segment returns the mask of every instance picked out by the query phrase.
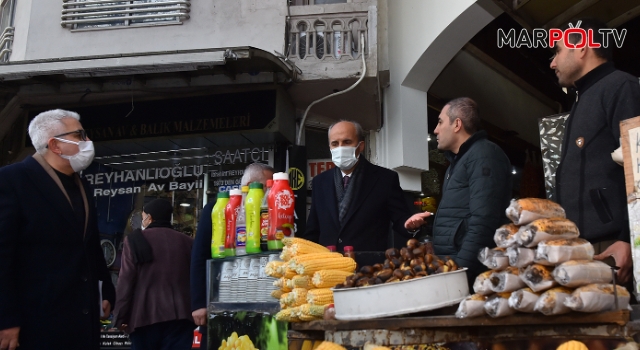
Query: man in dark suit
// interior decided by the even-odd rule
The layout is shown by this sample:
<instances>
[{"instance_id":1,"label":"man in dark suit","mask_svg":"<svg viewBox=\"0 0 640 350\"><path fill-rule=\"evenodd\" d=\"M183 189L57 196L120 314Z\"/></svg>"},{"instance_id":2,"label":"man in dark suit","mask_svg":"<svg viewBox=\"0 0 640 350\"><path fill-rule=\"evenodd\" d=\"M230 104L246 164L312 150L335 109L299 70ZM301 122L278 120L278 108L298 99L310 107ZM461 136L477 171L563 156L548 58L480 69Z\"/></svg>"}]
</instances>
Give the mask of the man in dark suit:
<instances>
[{"instance_id":1,"label":"man in dark suit","mask_svg":"<svg viewBox=\"0 0 640 350\"><path fill-rule=\"evenodd\" d=\"M0 349L14 350L18 345L20 350L65 349L89 350L99 348L100 322L101 312L108 317L115 298L115 291L101 250L95 208L87 182L77 174L91 163L94 153L93 145L82 128L77 113L54 109L40 114L29 123L29 135L37 153L21 162L0 168L0 286ZM99 281L102 281L102 301L100 300Z\"/></svg>"},{"instance_id":2,"label":"man in dark suit","mask_svg":"<svg viewBox=\"0 0 640 350\"><path fill-rule=\"evenodd\" d=\"M329 127L329 145L332 155L332 159L336 167L315 177L312 184L313 191L311 208L303 237L325 246L335 245L340 252L346 246L353 246L355 251L383 251L389 248L388 243L389 228L391 223L396 233L409 237L422 225L430 213L419 213L411 216L411 210L404 198L397 173L393 171L372 164L362 156L365 148L363 128L357 123L350 121L341 121Z\"/></svg>"}]
</instances>

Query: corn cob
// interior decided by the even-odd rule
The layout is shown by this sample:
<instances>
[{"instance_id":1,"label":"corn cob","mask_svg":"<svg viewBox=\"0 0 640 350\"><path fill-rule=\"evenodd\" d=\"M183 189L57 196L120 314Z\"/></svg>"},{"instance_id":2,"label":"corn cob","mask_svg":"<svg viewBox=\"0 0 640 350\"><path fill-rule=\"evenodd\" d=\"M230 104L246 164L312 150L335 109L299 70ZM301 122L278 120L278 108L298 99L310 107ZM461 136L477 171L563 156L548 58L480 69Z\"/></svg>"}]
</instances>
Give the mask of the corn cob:
<instances>
[{"instance_id":1,"label":"corn cob","mask_svg":"<svg viewBox=\"0 0 640 350\"><path fill-rule=\"evenodd\" d=\"M307 292L307 299L308 303L315 305L325 305L333 303L333 293L330 289L326 288L320 289L312 289Z\"/></svg>"},{"instance_id":2,"label":"corn cob","mask_svg":"<svg viewBox=\"0 0 640 350\"><path fill-rule=\"evenodd\" d=\"M290 293L282 293L280 298L279 301L281 309L283 310L288 308L288 304L285 302L288 298L288 294Z\"/></svg>"},{"instance_id":3,"label":"corn cob","mask_svg":"<svg viewBox=\"0 0 640 350\"><path fill-rule=\"evenodd\" d=\"M294 288L286 297L281 299L288 307L294 307L302 305L306 303L307 289L301 288Z\"/></svg>"},{"instance_id":4,"label":"corn cob","mask_svg":"<svg viewBox=\"0 0 640 350\"><path fill-rule=\"evenodd\" d=\"M325 247L316 243L303 239L295 237L290 238L283 238L283 242L288 249L285 252L283 248L283 255L285 255L285 258L290 258L294 256L305 254L316 253L325 253L330 251Z\"/></svg>"},{"instance_id":5,"label":"corn cob","mask_svg":"<svg viewBox=\"0 0 640 350\"><path fill-rule=\"evenodd\" d=\"M284 309L280 311L274 316L276 320L280 321L291 322L298 322L300 321L298 317L297 316L297 312L298 312L297 308L287 308L289 309Z\"/></svg>"},{"instance_id":6,"label":"corn cob","mask_svg":"<svg viewBox=\"0 0 640 350\"><path fill-rule=\"evenodd\" d=\"M271 292L271 296L276 299L280 299L284 293L282 290L278 289L276 290L274 290Z\"/></svg>"},{"instance_id":7,"label":"corn cob","mask_svg":"<svg viewBox=\"0 0 640 350\"><path fill-rule=\"evenodd\" d=\"M287 268L285 269L284 278L289 279L291 279L297 275L299 274L294 270L289 268Z\"/></svg>"},{"instance_id":8,"label":"corn cob","mask_svg":"<svg viewBox=\"0 0 640 350\"><path fill-rule=\"evenodd\" d=\"M326 341L325 341L319 345L315 350L346 350L346 348L334 343Z\"/></svg>"},{"instance_id":9,"label":"corn cob","mask_svg":"<svg viewBox=\"0 0 640 350\"><path fill-rule=\"evenodd\" d=\"M289 288L288 285L288 279L287 279L283 277L283 278L278 279L273 282L273 286L282 289L283 292L291 292L292 288Z\"/></svg>"},{"instance_id":10,"label":"corn cob","mask_svg":"<svg viewBox=\"0 0 640 350\"><path fill-rule=\"evenodd\" d=\"M352 274L351 272L334 270L321 270L316 272L315 272L311 280L313 284L316 288L330 288L344 282L347 277Z\"/></svg>"},{"instance_id":11,"label":"corn cob","mask_svg":"<svg viewBox=\"0 0 640 350\"><path fill-rule=\"evenodd\" d=\"M271 261L266 265L265 270L265 274L268 276L278 278L280 278L284 275L280 272L279 271L279 267L284 265L286 264L282 261Z\"/></svg>"},{"instance_id":12,"label":"corn cob","mask_svg":"<svg viewBox=\"0 0 640 350\"><path fill-rule=\"evenodd\" d=\"M588 350L587 346L583 343L578 341L572 340L571 340L560 345L557 349L558 350Z\"/></svg>"},{"instance_id":13,"label":"corn cob","mask_svg":"<svg viewBox=\"0 0 640 350\"><path fill-rule=\"evenodd\" d=\"M311 282L311 276L297 275L291 279L292 288L302 288L309 289L314 288L313 284Z\"/></svg>"},{"instance_id":14,"label":"corn cob","mask_svg":"<svg viewBox=\"0 0 640 350\"><path fill-rule=\"evenodd\" d=\"M305 303L299 307L299 314L304 315L321 318L324 316L325 307L327 306L323 305L315 305L307 303Z\"/></svg>"},{"instance_id":15,"label":"corn cob","mask_svg":"<svg viewBox=\"0 0 640 350\"><path fill-rule=\"evenodd\" d=\"M344 258L336 258L317 260L312 260L301 263L297 265L296 270L299 274L307 275L312 276L316 272L322 270L336 270L349 272L353 273L355 271L356 265L355 261L350 258L342 257Z\"/></svg>"},{"instance_id":16,"label":"corn cob","mask_svg":"<svg viewBox=\"0 0 640 350\"><path fill-rule=\"evenodd\" d=\"M326 253L313 253L300 255L292 257L287 263L289 268L294 269L299 264L305 261L321 259L328 259L332 258L343 257L342 253L332 252Z\"/></svg>"}]
</instances>

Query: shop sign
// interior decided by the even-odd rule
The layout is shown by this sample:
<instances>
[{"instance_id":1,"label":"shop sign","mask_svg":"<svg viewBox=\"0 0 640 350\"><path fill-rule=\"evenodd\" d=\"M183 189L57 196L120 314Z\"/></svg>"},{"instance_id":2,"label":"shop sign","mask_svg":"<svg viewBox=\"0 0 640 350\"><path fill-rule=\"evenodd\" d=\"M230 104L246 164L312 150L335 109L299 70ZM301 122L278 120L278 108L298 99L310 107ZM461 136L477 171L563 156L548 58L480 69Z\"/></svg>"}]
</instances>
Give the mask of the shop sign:
<instances>
[{"instance_id":1,"label":"shop sign","mask_svg":"<svg viewBox=\"0 0 640 350\"><path fill-rule=\"evenodd\" d=\"M312 191L312 181L314 177L322 173L335 167L335 165L331 159L309 159L308 161L307 172L308 176L307 183L307 189Z\"/></svg>"},{"instance_id":2,"label":"shop sign","mask_svg":"<svg viewBox=\"0 0 640 350\"><path fill-rule=\"evenodd\" d=\"M93 106L78 108L62 108L72 110L81 115L81 122L89 137L94 141L105 141L194 134L207 134L221 132L264 129L276 118L276 90L271 90L199 96L176 99L167 99L148 101L138 101L116 104ZM30 120L44 110L33 110L28 113ZM26 146L31 146L30 139L26 137Z\"/></svg>"},{"instance_id":3,"label":"shop sign","mask_svg":"<svg viewBox=\"0 0 640 350\"><path fill-rule=\"evenodd\" d=\"M91 170L83 172L84 178L92 185L94 197L114 197L118 195L127 195L141 193L145 184L147 191L190 191L204 188L204 178L207 174L210 178L209 190L214 190L214 193L220 190L224 191L240 187L241 178L247 165L255 162L268 163L270 150L270 146L254 146L212 150L209 159L209 165L193 165L169 167L161 167L131 170L118 170L108 167L109 171L102 171L92 172Z\"/></svg>"},{"instance_id":4,"label":"shop sign","mask_svg":"<svg viewBox=\"0 0 640 350\"><path fill-rule=\"evenodd\" d=\"M100 334L100 345L101 349L119 348L128 347L132 346L128 336L125 332L121 331L102 331Z\"/></svg>"}]
</instances>

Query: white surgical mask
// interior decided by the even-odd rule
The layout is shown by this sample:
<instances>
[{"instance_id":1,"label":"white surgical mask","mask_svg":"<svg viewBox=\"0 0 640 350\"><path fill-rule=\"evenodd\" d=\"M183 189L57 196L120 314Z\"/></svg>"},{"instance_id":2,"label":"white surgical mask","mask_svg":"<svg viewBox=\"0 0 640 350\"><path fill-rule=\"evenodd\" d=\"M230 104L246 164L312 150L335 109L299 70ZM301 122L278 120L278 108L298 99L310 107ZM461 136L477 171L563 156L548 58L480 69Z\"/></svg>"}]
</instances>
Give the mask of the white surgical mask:
<instances>
[{"instance_id":1,"label":"white surgical mask","mask_svg":"<svg viewBox=\"0 0 640 350\"><path fill-rule=\"evenodd\" d=\"M147 217L142 219L141 225L141 229L144 230L148 227L149 224L145 225L144 224L144 220L145 222L147 218L149 218L149 216L147 216Z\"/></svg>"},{"instance_id":2,"label":"white surgical mask","mask_svg":"<svg viewBox=\"0 0 640 350\"><path fill-rule=\"evenodd\" d=\"M74 155L69 156L60 154L61 157L69 160L72 168L76 173L85 169L90 165L93 160L95 153L94 147L92 141L81 141L77 142L59 138L55 138L56 140L67 143L74 144L78 145L79 152Z\"/></svg>"},{"instance_id":3,"label":"white surgical mask","mask_svg":"<svg viewBox=\"0 0 640 350\"><path fill-rule=\"evenodd\" d=\"M356 150L360 143L354 147L349 146L345 146L337 147L331 150L333 163L341 170L348 170L354 167L357 162L358 158L355 154Z\"/></svg>"}]
</instances>

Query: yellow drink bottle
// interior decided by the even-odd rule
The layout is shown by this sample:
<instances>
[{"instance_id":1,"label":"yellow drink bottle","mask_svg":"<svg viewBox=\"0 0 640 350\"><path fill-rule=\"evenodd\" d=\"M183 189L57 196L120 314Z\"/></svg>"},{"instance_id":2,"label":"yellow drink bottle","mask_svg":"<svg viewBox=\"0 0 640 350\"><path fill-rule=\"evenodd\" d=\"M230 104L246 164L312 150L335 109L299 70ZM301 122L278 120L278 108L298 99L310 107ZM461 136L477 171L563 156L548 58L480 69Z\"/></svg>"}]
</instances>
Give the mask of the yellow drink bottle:
<instances>
[{"instance_id":1,"label":"yellow drink bottle","mask_svg":"<svg viewBox=\"0 0 640 350\"><path fill-rule=\"evenodd\" d=\"M225 258L225 240L226 232L225 209L230 199L229 192L222 191L218 193L216 202L211 213L212 225L211 254L212 258Z\"/></svg>"},{"instance_id":2,"label":"yellow drink bottle","mask_svg":"<svg viewBox=\"0 0 640 350\"><path fill-rule=\"evenodd\" d=\"M249 253L257 253L261 252L260 245L260 236L261 238L260 229L261 215L260 215L262 200L264 196L263 187L262 183L254 182L249 184L249 191L245 202L246 218L246 229L247 233L246 252Z\"/></svg>"}]
</instances>

